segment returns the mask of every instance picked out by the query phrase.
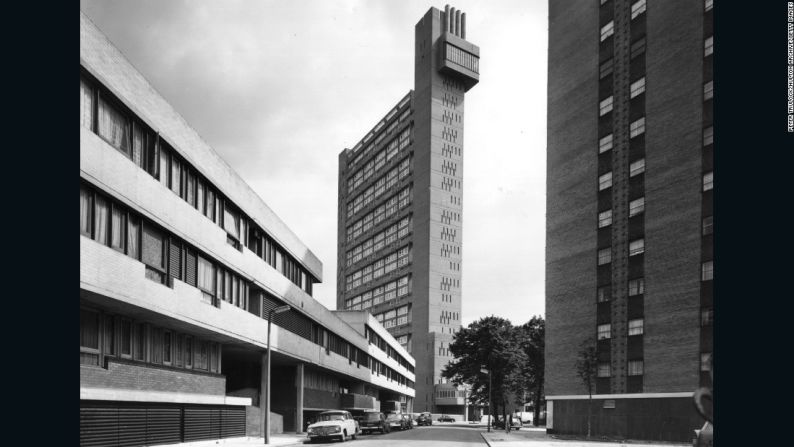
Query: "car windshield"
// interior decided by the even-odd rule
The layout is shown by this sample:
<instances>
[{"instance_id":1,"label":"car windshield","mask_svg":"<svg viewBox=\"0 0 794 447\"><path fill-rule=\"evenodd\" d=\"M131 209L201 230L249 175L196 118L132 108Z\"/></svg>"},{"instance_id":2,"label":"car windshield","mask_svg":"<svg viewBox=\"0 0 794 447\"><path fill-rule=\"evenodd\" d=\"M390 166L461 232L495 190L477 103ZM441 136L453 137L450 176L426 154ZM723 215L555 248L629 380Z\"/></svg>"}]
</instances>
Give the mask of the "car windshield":
<instances>
[{"instance_id":1,"label":"car windshield","mask_svg":"<svg viewBox=\"0 0 794 447\"><path fill-rule=\"evenodd\" d=\"M325 421L329 421L344 420L345 418L343 414L337 413L325 413L319 415L317 421L320 422Z\"/></svg>"},{"instance_id":2,"label":"car windshield","mask_svg":"<svg viewBox=\"0 0 794 447\"><path fill-rule=\"evenodd\" d=\"M379 421L380 419L379 414L377 413L368 413L364 415L364 420L367 421Z\"/></svg>"}]
</instances>

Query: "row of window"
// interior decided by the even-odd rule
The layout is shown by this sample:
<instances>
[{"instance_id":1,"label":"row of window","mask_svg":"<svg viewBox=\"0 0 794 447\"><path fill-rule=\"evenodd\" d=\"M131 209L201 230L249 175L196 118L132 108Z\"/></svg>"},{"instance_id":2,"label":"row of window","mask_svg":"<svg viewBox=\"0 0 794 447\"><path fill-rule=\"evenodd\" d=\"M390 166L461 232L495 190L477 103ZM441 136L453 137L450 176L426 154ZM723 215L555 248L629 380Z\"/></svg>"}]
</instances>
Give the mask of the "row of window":
<instances>
[{"instance_id":1,"label":"row of window","mask_svg":"<svg viewBox=\"0 0 794 447\"><path fill-rule=\"evenodd\" d=\"M446 43L446 59L452 62L470 70L476 73L479 73L479 58L476 56L449 43Z\"/></svg>"},{"instance_id":2,"label":"row of window","mask_svg":"<svg viewBox=\"0 0 794 447\"><path fill-rule=\"evenodd\" d=\"M169 234L117 202L82 183L80 189L80 233L133 258L146 264L146 277L160 283L165 284L168 277L178 279L201 290L205 301L219 308L221 299L244 309L248 309L248 283L239 276L192 246Z\"/></svg>"},{"instance_id":3,"label":"row of window","mask_svg":"<svg viewBox=\"0 0 794 447\"><path fill-rule=\"evenodd\" d=\"M638 319L632 319L628 321L628 329L627 333L629 336L638 335L644 335L644 321L643 317ZM609 339L612 337L611 324L607 323L608 324L601 324L597 326L597 340L603 340Z\"/></svg>"},{"instance_id":4,"label":"row of window","mask_svg":"<svg viewBox=\"0 0 794 447\"><path fill-rule=\"evenodd\" d=\"M638 255L644 253L644 239L640 238L629 242L629 256L633 256ZM612 253L611 246L603 249L598 250L597 258L598 266L603 265L611 263L612 259Z\"/></svg>"},{"instance_id":5,"label":"row of window","mask_svg":"<svg viewBox=\"0 0 794 447\"><path fill-rule=\"evenodd\" d=\"M403 108L411 101L411 95L409 92L400 102L395 108L391 110L383 120L376 125L374 129L365 136L360 143L355 146L352 151L349 152L348 157L355 155L349 165L351 167L356 165L369 156L378 144L384 139L386 135L394 129L398 123L404 122L410 118L411 112L411 108ZM367 143L378 131L384 127L385 123L392 119L400 109L403 109L397 122L392 122L389 126L386 131L379 134L375 141L367 145L363 151L358 152L362 145Z\"/></svg>"},{"instance_id":6,"label":"row of window","mask_svg":"<svg viewBox=\"0 0 794 447\"><path fill-rule=\"evenodd\" d=\"M374 315L378 322L382 324L386 329L410 323L411 321L410 304L407 304L394 309L393 309Z\"/></svg>"},{"instance_id":7,"label":"row of window","mask_svg":"<svg viewBox=\"0 0 794 447\"><path fill-rule=\"evenodd\" d=\"M646 11L646 0L638 0L631 5L631 18L632 20L636 18ZM600 41L602 42L614 34L614 19L601 27L600 32ZM605 2L601 2L602 6Z\"/></svg>"},{"instance_id":8,"label":"row of window","mask_svg":"<svg viewBox=\"0 0 794 447\"><path fill-rule=\"evenodd\" d=\"M380 205L352 224L347 227L346 232L348 242L352 241L395 214L401 209L407 206L411 203L411 187L408 186L385 201Z\"/></svg>"},{"instance_id":9,"label":"row of window","mask_svg":"<svg viewBox=\"0 0 794 447\"><path fill-rule=\"evenodd\" d=\"M410 172L410 158L406 157L399 165L392 169L380 178L364 191L358 195L352 200L347 203L347 217L349 218L371 203L387 191L391 191L398 181L408 176Z\"/></svg>"},{"instance_id":10,"label":"row of window","mask_svg":"<svg viewBox=\"0 0 794 447\"><path fill-rule=\"evenodd\" d=\"M350 291L359 286L368 284L382 276L407 265L410 261L410 247L407 245L383 257L346 277L346 291Z\"/></svg>"},{"instance_id":11,"label":"row of window","mask_svg":"<svg viewBox=\"0 0 794 447\"><path fill-rule=\"evenodd\" d=\"M411 285L408 274L394 281L391 281L380 286L349 299L345 301L345 310L365 310L377 305L390 302L395 299L407 296L411 290Z\"/></svg>"},{"instance_id":12,"label":"row of window","mask_svg":"<svg viewBox=\"0 0 794 447\"><path fill-rule=\"evenodd\" d=\"M104 357L113 357L175 367L220 373L220 360L221 350L219 344L204 339L115 315L81 307L80 312L80 363L85 365L102 366Z\"/></svg>"},{"instance_id":13,"label":"row of window","mask_svg":"<svg viewBox=\"0 0 794 447\"><path fill-rule=\"evenodd\" d=\"M406 216L398 222L388 227L371 238L367 239L363 243L359 244L352 249L347 251L346 256L346 264L348 267L362 259L376 253L383 248L393 243L409 234L411 220L410 216Z\"/></svg>"},{"instance_id":14,"label":"row of window","mask_svg":"<svg viewBox=\"0 0 794 447\"><path fill-rule=\"evenodd\" d=\"M640 277L628 281L628 296L638 296L644 294L644 278ZM597 302L606 302L611 300L610 291L610 287L605 286L597 288Z\"/></svg>"},{"instance_id":15,"label":"row of window","mask_svg":"<svg viewBox=\"0 0 794 447\"><path fill-rule=\"evenodd\" d=\"M393 348L384 339L368 326L365 326L365 336L368 340L370 344L374 344L380 349L387 354L387 356L395 360L403 367L412 373L414 372L414 367L401 355ZM400 344L407 343L411 340L409 335L407 338L401 337L397 339Z\"/></svg>"},{"instance_id":16,"label":"row of window","mask_svg":"<svg viewBox=\"0 0 794 447\"><path fill-rule=\"evenodd\" d=\"M369 161L361 168L348 178L347 184L348 194L365 182L381 169L385 165L410 145L410 134L411 128L407 127L397 136L382 149ZM407 170L408 157L401 164L405 164ZM360 155L366 155L366 151ZM398 123L396 120L393 125Z\"/></svg>"},{"instance_id":17,"label":"row of window","mask_svg":"<svg viewBox=\"0 0 794 447\"><path fill-rule=\"evenodd\" d=\"M627 376L642 376L644 373L644 360L629 360L627 363ZM607 378L612 376L611 367L610 363L603 362L598 364L597 369L597 377L602 378Z\"/></svg>"},{"instance_id":18,"label":"row of window","mask_svg":"<svg viewBox=\"0 0 794 447\"><path fill-rule=\"evenodd\" d=\"M260 234L272 248L273 255L265 261L311 295L311 279L298 262L230 201L224 197L217 188L188 163L158 134L153 131L136 116L128 110L108 91L97 82L90 81L87 76L81 76L80 82L81 98L81 125L95 133L176 194L209 219L225 230L229 242L239 249L254 241L249 241L249 235Z\"/></svg>"}]
</instances>

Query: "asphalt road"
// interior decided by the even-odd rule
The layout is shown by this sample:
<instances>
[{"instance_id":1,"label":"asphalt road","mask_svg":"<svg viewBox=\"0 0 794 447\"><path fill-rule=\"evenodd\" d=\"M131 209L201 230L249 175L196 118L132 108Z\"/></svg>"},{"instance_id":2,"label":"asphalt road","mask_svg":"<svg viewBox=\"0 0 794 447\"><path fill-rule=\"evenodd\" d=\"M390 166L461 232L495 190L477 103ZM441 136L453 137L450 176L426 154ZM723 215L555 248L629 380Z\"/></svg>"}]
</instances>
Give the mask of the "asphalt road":
<instances>
[{"instance_id":1,"label":"asphalt road","mask_svg":"<svg viewBox=\"0 0 794 447\"><path fill-rule=\"evenodd\" d=\"M385 435L377 434L359 435L357 440L348 440L344 445L338 441L328 442L317 442L304 445L315 445L361 447L400 447L404 446L415 447L487 447L478 430L471 427L448 425L440 425L435 423L429 427L415 427L411 430L399 431L393 431Z\"/></svg>"}]
</instances>

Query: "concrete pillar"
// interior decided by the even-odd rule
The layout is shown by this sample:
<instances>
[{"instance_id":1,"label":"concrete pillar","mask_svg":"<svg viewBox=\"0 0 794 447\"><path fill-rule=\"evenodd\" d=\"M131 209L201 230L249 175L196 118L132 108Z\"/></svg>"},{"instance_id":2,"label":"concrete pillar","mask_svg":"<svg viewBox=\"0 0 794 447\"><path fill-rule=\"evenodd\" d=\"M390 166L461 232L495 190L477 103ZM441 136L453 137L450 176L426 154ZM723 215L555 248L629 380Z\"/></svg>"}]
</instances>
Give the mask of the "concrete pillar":
<instances>
[{"instance_id":1,"label":"concrete pillar","mask_svg":"<svg viewBox=\"0 0 794 447\"><path fill-rule=\"evenodd\" d=\"M449 23L450 29L450 33L454 35L458 34L457 33L457 30L455 26L456 21L455 23L456 8L452 7L450 10Z\"/></svg>"},{"instance_id":2,"label":"concrete pillar","mask_svg":"<svg viewBox=\"0 0 794 447\"><path fill-rule=\"evenodd\" d=\"M459 36L461 35L461 12L460 10L456 10L455 17L455 34Z\"/></svg>"},{"instance_id":3,"label":"concrete pillar","mask_svg":"<svg viewBox=\"0 0 794 447\"><path fill-rule=\"evenodd\" d=\"M467 38L466 37L466 14L465 12L461 14L461 24L460 37L463 39Z\"/></svg>"},{"instance_id":4,"label":"concrete pillar","mask_svg":"<svg viewBox=\"0 0 794 447\"><path fill-rule=\"evenodd\" d=\"M296 415L296 433L300 434L303 433L303 411L304 389L304 364L302 362L296 366Z\"/></svg>"},{"instance_id":5,"label":"concrete pillar","mask_svg":"<svg viewBox=\"0 0 794 447\"><path fill-rule=\"evenodd\" d=\"M269 377L267 377L267 352L262 353L261 362L260 392L261 428L261 433L264 438L266 431L270 427L266 427L266 404L268 396L267 396Z\"/></svg>"},{"instance_id":6,"label":"concrete pillar","mask_svg":"<svg viewBox=\"0 0 794 447\"><path fill-rule=\"evenodd\" d=\"M450 32L450 6L448 3L445 7L444 16L443 31L448 32Z\"/></svg>"}]
</instances>

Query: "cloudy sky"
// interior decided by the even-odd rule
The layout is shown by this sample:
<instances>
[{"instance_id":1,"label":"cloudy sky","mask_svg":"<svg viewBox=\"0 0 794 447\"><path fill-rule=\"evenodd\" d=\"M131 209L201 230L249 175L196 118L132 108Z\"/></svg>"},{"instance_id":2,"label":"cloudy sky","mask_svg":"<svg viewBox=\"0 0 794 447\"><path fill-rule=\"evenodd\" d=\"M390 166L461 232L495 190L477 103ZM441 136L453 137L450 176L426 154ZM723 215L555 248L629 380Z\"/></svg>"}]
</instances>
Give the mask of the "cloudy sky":
<instances>
[{"instance_id":1,"label":"cloudy sky","mask_svg":"<svg viewBox=\"0 0 794 447\"><path fill-rule=\"evenodd\" d=\"M445 3L411 0L239 0L235 1L183 0L81 0L81 8L161 94L243 178L324 263L324 282L315 288L315 298L331 309L335 309L337 200L337 159L339 152L356 144L413 86L414 25L432 5L443 10ZM545 314L544 294L547 0L460 0L450 5L467 13L467 40L481 47L480 83L466 94L463 201L463 325L492 313L522 324L535 314Z\"/></svg>"}]
</instances>

